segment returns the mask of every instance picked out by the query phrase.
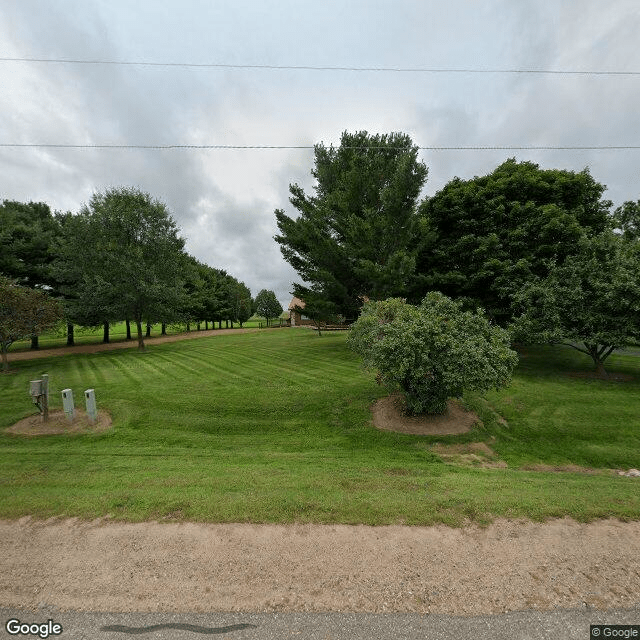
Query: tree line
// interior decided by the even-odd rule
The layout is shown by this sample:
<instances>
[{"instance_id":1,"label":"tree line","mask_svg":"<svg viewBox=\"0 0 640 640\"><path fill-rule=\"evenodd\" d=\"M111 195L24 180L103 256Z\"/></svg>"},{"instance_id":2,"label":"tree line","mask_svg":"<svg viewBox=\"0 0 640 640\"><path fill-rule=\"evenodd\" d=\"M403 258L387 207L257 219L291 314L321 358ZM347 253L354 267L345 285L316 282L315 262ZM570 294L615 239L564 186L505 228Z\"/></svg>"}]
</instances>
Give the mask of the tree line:
<instances>
[{"instance_id":1,"label":"tree line","mask_svg":"<svg viewBox=\"0 0 640 640\"><path fill-rule=\"evenodd\" d=\"M201 326L242 324L256 312L256 305L247 286L224 270L208 266L186 253L175 222L164 203L135 188L113 188L93 195L77 214L53 212L45 203L26 203L4 200L0 207L0 340L6 369L6 350L13 341L31 336L33 348L37 348L39 333L64 318L67 324L67 345L74 345L73 325L104 327L104 342L109 342L109 326L115 322L126 320L129 339L133 325L141 351L152 324L162 323L162 333L172 323ZM269 292L263 291L258 295L258 303Z\"/></svg>"},{"instance_id":2,"label":"tree line","mask_svg":"<svg viewBox=\"0 0 640 640\"><path fill-rule=\"evenodd\" d=\"M312 175L316 180L311 194L296 184L290 184L290 202L298 215L289 217L282 208L274 211L279 232L275 237L283 255L303 280L293 284L294 295L305 301L305 315L326 320L357 319L365 302L397 298L418 306L430 292L439 292L457 301L462 311L480 308L493 325L508 329L514 342L564 343L589 355L600 373L605 375L604 361L615 349L640 338L640 202L626 202L616 209L603 195L606 188L594 179L587 168L578 172L560 169L544 169L534 163L508 159L489 174L465 180L455 177L434 195L418 201L429 170L418 158L418 147L404 133L378 134L343 132L339 146L315 145Z\"/></svg>"}]
</instances>

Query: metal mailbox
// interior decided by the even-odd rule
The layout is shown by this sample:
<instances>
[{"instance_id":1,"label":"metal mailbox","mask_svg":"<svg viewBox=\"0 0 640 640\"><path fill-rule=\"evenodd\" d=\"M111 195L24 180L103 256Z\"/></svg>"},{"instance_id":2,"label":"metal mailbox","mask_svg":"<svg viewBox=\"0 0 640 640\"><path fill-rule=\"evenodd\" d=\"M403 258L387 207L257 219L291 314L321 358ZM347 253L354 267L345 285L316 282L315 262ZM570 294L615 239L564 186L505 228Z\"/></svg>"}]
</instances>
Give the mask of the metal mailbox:
<instances>
[{"instance_id":1,"label":"metal mailbox","mask_svg":"<svg viewBox=\"0 0 640 640\"><path fill-rule=\"evenodd\" d=\"M38 404L40 398L43 394L43 380L31 380L30 383L30 394L34 403L34 404Z\"/></svg>"}]
</instances>

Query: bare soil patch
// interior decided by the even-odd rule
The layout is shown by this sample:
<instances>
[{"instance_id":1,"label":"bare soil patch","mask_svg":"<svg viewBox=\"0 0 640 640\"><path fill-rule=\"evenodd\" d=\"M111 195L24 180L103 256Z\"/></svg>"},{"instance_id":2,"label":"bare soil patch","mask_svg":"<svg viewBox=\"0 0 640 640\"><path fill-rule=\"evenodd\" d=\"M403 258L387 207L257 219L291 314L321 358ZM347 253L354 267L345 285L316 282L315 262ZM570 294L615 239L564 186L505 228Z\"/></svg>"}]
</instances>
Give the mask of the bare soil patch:
<instances>
[{"instance_id":1,"label":"bare soil patch","mask_svg":"<svg viewBox=\"0 0 640 640\"><path fill-rule=\"evenodd\" d=\"M448 400L447 410L443 415L427 416L408 416L403 411L402 395L392 395L387 397L379 399L372 407L373 425L379 429L417 435L443 435L458 434L467 432L476 424L480 422L479 417L474 412L466 410L461 403L456 400Z\"/></svg>"},{"instance_id":2,"label":"bare soil patch","mask_svg":"<svg viewBox=\"0 0 640 640\"><path fill-rule=\"evenodd\" d=\"M435 443L430 450L440 457L446 462L480 467L483 468L507 468L508 465L504 461L499 459L496 453L486 443L480 442L460 444L449 444Z\"/></svg>"},{"instance_id":3,"label":"bare soil patch","mask_svg":"<svg viewBox=\"0 0 640 640\"><path fill-rule=\"evenodd\" d=\"M112 421L109 413L99 409L96 421L92 423L85 411L81 409L76 409L74 419L70 422L62 410L53 410L49 412L49 418L48 422L43 422L39 413L21 420L5 430L7 434L30 437L53 435L95 433L105 432L112 427Z\"/></svg>"}]
</instances>

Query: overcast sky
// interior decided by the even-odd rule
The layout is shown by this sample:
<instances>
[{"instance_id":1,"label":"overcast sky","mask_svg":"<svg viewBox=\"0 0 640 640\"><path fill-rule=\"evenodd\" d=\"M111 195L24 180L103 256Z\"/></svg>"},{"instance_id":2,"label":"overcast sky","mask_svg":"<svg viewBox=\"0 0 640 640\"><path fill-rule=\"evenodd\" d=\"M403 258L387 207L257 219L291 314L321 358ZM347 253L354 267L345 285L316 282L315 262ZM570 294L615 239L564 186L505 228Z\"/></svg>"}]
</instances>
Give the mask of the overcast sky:
<instances>
[{"instance_id":1,"label":"overcast sky","mask_svg":"<svg viewBox=\"0 0 640 640\"><path fill-rule=\"evenodd\" d=\"M420 146L640 146L640 75L567 75L234 69L157 66L71 64L0 61L0 143L164 145L305 145L338 143L341 131L405 132ZM640 7L637 0L447 0L92 0L0 0L0 57L245 65L468 69L530 69L640 72ZM136 186L165 202L179 225L189 254L244 281L255 296L261 288L273 289L286 308L296 274L282 258L276 241L275 208L295 213L288 201L288 183L297 182L310 191L313 150L175 150L0 148L0 199L44 201L56 210L75 212L97 191L116 186ZM420 153L430 172L424 194L433 194L454 177L468 178L490 172L508 157L534 161L543 167L581 170L588 165L594 178L609 187L606 196L616 204L640 198L640 150L558 151L424 151Z\"/></svg>"}]
</instances>

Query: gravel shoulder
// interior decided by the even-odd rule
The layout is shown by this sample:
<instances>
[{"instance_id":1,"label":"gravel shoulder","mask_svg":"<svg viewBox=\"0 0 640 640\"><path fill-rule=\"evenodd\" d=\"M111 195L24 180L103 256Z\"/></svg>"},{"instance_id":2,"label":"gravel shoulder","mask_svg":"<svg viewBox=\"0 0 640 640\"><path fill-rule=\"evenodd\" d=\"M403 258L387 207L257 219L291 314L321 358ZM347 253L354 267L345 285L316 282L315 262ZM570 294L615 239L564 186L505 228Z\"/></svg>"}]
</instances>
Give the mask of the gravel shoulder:
<instances>
[{"instance_id":1,"label":"gravel shoulder","mask_svg":"<svg viewBox=\"0 0 640 640\"><path fill-rule=\"evenodd\" d=\"M16 521L0 521L0 607L54 606L61 610L143 612L258 612L281 611L404 612L473 615L561 608L623 609L640 606L640 522L624 523L612 520L583 524L564 519L541 523L500 520L485 528L474 526L464 528L391 526L206 524L198 523L120 523L103 520L87 522L74 519L37 521L27 517Z\"/></svg>"}]
</instances>

